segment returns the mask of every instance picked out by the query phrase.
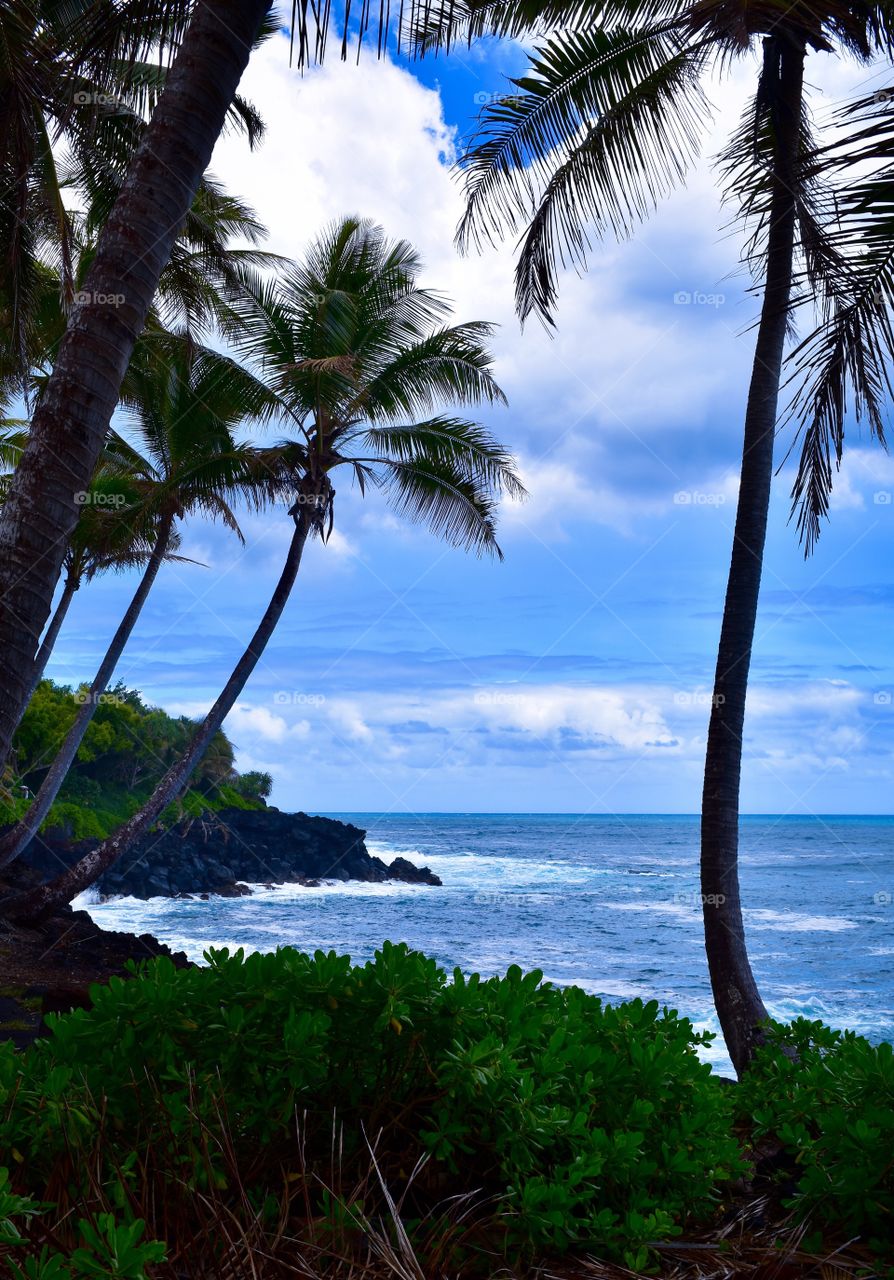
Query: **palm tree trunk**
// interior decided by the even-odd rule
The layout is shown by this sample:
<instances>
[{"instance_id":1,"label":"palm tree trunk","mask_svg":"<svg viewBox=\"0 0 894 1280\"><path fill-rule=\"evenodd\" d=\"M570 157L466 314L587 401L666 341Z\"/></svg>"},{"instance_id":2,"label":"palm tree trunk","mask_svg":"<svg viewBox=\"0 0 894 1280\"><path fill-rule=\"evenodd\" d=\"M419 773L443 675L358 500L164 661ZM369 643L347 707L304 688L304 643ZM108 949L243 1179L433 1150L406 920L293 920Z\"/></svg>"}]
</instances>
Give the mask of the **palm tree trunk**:
<instances>
[{"instance_id":1,"label":"palm tree trunk","mask_svg":"<svg viewBox=\"0 0 894 1280\"><path fill-rule=\"evenodd\" d=\"M197 5L167 83L98 244L96 255L83 287L89 300L73 312L51 377L32 422L29 438L0 517L0 650L4 658L3 696L0 700L0 769L5 763L29 687L37 641L46 624L67 545L77 517L76 494L87 490L119 393L124 373L176 236L190 208L271 0L205 0Z\"/></svg>"},{"instance_id":2,"label":"palm tree trunk","mask_svg":"<svg viewBox=\"0 0 894 1280\"><path fill-rule=\"evenodd\" d=\"M769 222L765 287L746 411L742 465L732 556L724 607L707 743L701 829L701 882L706 949L715 1004L732 1063L739 1075L746 1069L760 1037L759 1026L767 1017L747 955L738 873L739 795L746 696L768 519L781 371L791 297L796 220L795 186L797 175L804 69L804 44L783 33L765 39L763 83L775 86L775 162Z\"/></svg>"},{"instance_id":3,"label":"palm tree trunk","mask_svg":"<svg viewBox=\"0 0 894 1280\"><path fill-rule=\"evenodd\" d=\"M67 775L139 617L168 549L174 518L171 514L162 521L154 546L131 602L109 645L88 692L81 703L73 723L60 749L49 768L34 800L23 818L0 841L0 867L6 866L21 854L39 829L50 810Z\"/></svg>"},{"instance_id":4,"label":"palm tree trunk","mask_svg":"<svg viewBox=\"0 0 894 1280\"><path fill-rule=\"evenodd\" d=\"M45 669L74 596L81 584L75 573L69 573L66 577L63 590L55 611L41 641L41 645L36 658L22 714L33 696L43 677Z\"/></svg>"},{"instance_id":5,"label":"palm tree trunk","mask_svg":"<svg viewBox=\"0 0 894 1280\"><path fill-rule=\"evenodd\" d=\"M304 507L296 517L296 525L281 575L261 622L219 697L198 729L186 753L171 766L141 809L115 833L71 867L48 883L0 905L0 913L14 920L32 920L54 907L68 902L93 884L107 870L152 826L165 808L185 789L195 768L243 689L278 624L296 579L307 537L313 522Z\"/></svg>"}]
</instances>

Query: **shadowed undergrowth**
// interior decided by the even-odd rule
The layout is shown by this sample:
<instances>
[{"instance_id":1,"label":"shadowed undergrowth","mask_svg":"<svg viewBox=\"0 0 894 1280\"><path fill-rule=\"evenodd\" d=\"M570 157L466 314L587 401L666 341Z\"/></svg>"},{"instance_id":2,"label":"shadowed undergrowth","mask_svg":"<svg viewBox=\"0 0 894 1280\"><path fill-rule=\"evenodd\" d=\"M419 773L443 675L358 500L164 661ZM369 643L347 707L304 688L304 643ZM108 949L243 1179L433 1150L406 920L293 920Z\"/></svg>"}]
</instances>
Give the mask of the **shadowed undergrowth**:
<instances>
[{"instance_id":1,"label":"shadowed undergrowth","mask_svg":"<svg viewBox=\"0 0 894 1280\"><path fill-rule=\"evenodd\" d=\"M12 1275L47 1280L78 1276L303 1276L616 1275L647 1270L694 1275L761 1274L768 1253L789 1274L810 1274L822 1249L836 1251L803 1217L833 1232L839 1223L883 1251L877 1216L892 1211L892 1178L870 1141L835 1146L834 1108L846 1107L857 1070L868 1077L859 1107L873 1097L872 1132L894 1118L888 1055L853 1036L841 1041L801 1027L799 1043L813 1082L797 1086L779 1065L779 1050L768 1048L752 1081L737 1090L715 1077L695 1052L704 1038L675 1013L637 1001L611 1008L576 988L561 989L512 967L504 978L448 977L430 958L387 943L366 966L334 954L208 955L208 967L178 971L164 958L146 965L137 977L93 989L93 1008L51 1019L52 1035L23 1054L0 1052L0 1152L9 1172L0 1192L3 1243ZM759 1095L758 1136L772 1157L756 1195L750 1129L742 1121ZM859 1186L865 1193L858 1221L851 1202ZM792 1115L809 1109L799 1130Z\"/></svg>"}]
</instances>

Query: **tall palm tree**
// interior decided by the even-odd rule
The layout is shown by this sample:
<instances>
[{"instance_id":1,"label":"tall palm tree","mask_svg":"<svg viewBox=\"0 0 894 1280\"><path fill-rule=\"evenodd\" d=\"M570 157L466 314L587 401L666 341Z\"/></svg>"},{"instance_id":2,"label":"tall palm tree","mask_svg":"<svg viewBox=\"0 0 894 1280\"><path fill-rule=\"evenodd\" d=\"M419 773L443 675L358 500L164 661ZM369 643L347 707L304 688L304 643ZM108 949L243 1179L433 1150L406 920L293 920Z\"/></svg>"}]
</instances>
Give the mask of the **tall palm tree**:
<instances>
[{"instance_id":1,"label":"tall palm tree","mask_svg":"<svg viewBox=\"0 0 894 1280\"><path fill-rule=\"evenodd\" d=\"M30 808L18 824L0 840L0 866L6 865L23 851L49 813L136 624L164 560L170 557L176 522L196 512L220 520L242 539L231 504L237 498L258 510L276 493L275 473L261 464L254 448L236 441L233 434L244 421L263 421L277 409L277 399L264 384L234 360L196 344L187 336L158 331L141 339L126 379L122 404L132 415L139 447L115 434L104 450L104 478L113 488L89 491L83 497L137 497L127 510L135 538L152 529L153 544L139 583L64 740Z\"/></svg>"},{"instance_id":2,"label":"tall palm tree","mask_svg":"<svg viewBox=\"0 0 894 1280\"><path fill-rule=\"evenodd\" d=\"M388 243L379 227L349 218L327 231L310 249L305 261L280 280L259 287L242 347L255 360L297 429L293 439L268 451L270 472L293 477L293 531L284 566L265 613L219 697L197 729L187 752L170 768L144 806L120 830L58 878L2 908L20 918L33 916L82 892L157 820L164 808L179 795L243 689L284 611L310 535L328 538L334 518L333 472L348 466L363 493L370 484L383 487L400 513L423 522L453 545L501 555L495 536L496 501L500 493L524 494L510 455L478 424L432 412L442 405L503 401L485 344L492 327L481 322L446 325L449 308L442 297L418 286L419 258L406 242Z\"/></svg>"},{"instance_id":3,"label":"tall palm tree","mask_svg":"<svg viewBox=\"0 0 894 1280\"><path fill-rule=\"evenodd\" d=\"M709 723L702 808L701 871L706 947L715 1003L735 1069L746 1069L766 1014L747 956L738 877L739 792L746 697L769 507L780 382L798 252L810 279L822 282L841 265L822 224L823 201L807 113L804 77L807 52L841 50L862 60L894 52L894 13L888 4L840 3L835 0L651 0L633 5L629 0L467 0L419 21L413 34L418 52L445 45L463 34L540 35L526 75L514 81L513 95L486 107L465 162L467 205L458 236L462 245L522 233L516 272L516 307L523 320L533 313L552 324L557 301L559 264L585 265L591 236L627 235L683 177L696 154L710 112L702 86L709 72L727 70L733 61L759 48L761 60L753 102L727 153L723 177L754 225L751 256L759 271L763 294L745 417L739 497Z\"/></svg>"},{"instance_id":4,"label":"tall palm tree","mask_svg":"<svg viewBox=\"0 0 894 1280\"><path fill-rule=\"evenodd\" d=\"M73 311L50 379L33 418L29 442L0 515L0 649L5 654L4 695L0 702L0 768L8 757L13 732L26 699L38 639L46 625L66 548L77 520L77 494L86 490L96 467L135 342L142 331L162 272L187 216L236 93L238 83L272 0L210 0L190 7L190 21L112 211L104 227L84 287L84 299ZM15 66L27 69L27 38ZM31 4L15 4L26 22ZM98 62L107 64L111 56L107 45ZM159 0L160 12L172 12Z\"/></svg>"},{"instance_id":5,"label":"tall palm tree","mask_svg":"<svg viewBox=\"0 0 894 1280\"><path fill-rule=\"evenodd\" d=\"M271 29L272 0L205 0L190 7L186 31L165 32L162 43L177 44L177 55L159 93L152 116L103 231L85 289L90 300L72 315L45 401L35 419L29 449L0 517L0 646L5 656L4 698L0 700L0 769L8 757L12 735L26 696L34 650L49 615L66 543L76 522L72 494L85 489L94 470L131 351L143 325L159 278L235 99L237 86L256 40ZM299 64L324 56L332 6L291 0L291 50ZM371 25L371 6L344 0L341 54L346 57L349 37L364 36ZM382 6L378 15L379 53L386 47L390 24L390 6ZM125 301L113 317L98 299L124 296ZM139 13L144 5L165 5L165 0L135 0L128 7ZM418 0L409 0L402 9L412 20ZM442 0L441 9L451 8L454 0Z\"/></svg>"}]
</instances>

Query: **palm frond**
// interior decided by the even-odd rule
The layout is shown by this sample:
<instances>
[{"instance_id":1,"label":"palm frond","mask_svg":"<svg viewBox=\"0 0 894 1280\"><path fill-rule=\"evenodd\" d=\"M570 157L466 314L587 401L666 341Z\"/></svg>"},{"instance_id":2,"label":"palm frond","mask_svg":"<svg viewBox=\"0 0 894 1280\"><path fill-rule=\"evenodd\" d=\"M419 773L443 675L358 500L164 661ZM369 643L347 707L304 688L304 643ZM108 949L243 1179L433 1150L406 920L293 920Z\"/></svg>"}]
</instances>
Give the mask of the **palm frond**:
<instances>
[{"instance_id":1,"label":"palm frond","mask_svg":"<svg viewBox=\"0 0 894 1280\"><path fill-rule=\"evenodd\" d=\"M868 424L871 435L884 447L886 443L886 417L894 391L892 371L894 351L894 98L882 92L859 100L843 113L844 133L831 148L813 150L813 170L820 180L841 178L835 189L834 218L827 233L834 260L822 277L821 320L792 355L794 389L790 412L797 425L795 444L800 443L800 456L792 493L792 510L807 555L814 549L829 509L835 471L842 461L848 412ZM850 175L853 167L863 174L856 180Z\"/></svg>"},{"instance_id":2,"label":"palm frond","mask_svg":"<svg viewBox=\"0 0 894 1280\"><path fill-rule=\"evenodd\" d=\"M707 51L699 47L665 48L663 60L658 46L648 46L656 61L640 68L640 77L599 113L594 124L578 129L578 141L558 154L521 241L515 275L516 307L522 322L533 312L552 325L558 298L558 267L586 268L592 235L626 237L636 222L647 218L659 201L681 183L698 150L701 130L710 112L699 82Z\"/></svg>"},{"instance_id":3,"label":"palm frond","mask_svg":"<svg viewBox=\"0 0 894 1280\"><path fill-rule=\"evenodd\" d=\"M514 38L543 35L558 29L569 30L671 20L689 6L683 0L509 0L454 0L450 3L428 4L419 8L407 22L407 46L416 57L442 50L448 52L455 43L470 43L481 37Z\"/></svg>"},{"instance_id":4,"label":"palm frond","mask_svg":"<svg viewBox=\"0 0 894 1280\"><path fill-rule=\"evenodd\" d=\"M496 540L496 501L459 467L427 458L420 458L410 461L389 461L384 464L384 486L397 513L402 517L426 524L436 536L441 537L451 545L480 553L487 552L502 560L503 554Z\"/></svg>"},{"instance_id":5,"label":"palm frond","mask_svg":"<svg viewBox=\"0 0 894 1280\"><path fill-rule=\"evenodd\" d=\"M372 420L426 412L439 403L471 404L478 403L506 403L506 398L492 374L493 357L485 344L493 332L493 326L484 322L470 322L448 328L439 329L420 340L407 343L401 342L397 354L377 371L374 367L354 401L347 406L348 416L364 410Z\"/></svg>"},{"instance_id":6,"label":"palm frond","mask_svg":"<svg viewBox=\"0 0 894 1280\"><path fill-rule=\"evenodd\" d=\"M376 459L401 464L422 461L445 467L462 474L480 488L491 490L496 496L504 493L518 501L527 495L515 468L515 459L486 429L476 423L458 419L439 416L428 420L407 425L378 426L366 429L360 437L364 446L372 450Z\"/></svg>"},{"instance_id":7,"label":"palm frond","mask_svg":"<svg viewBox=\"0 0 894 1280\"><path fill-rule=\"evenodd\" d=\"M708 109L698 81L708 55L705 44L686 45L665 28L575 31L545 42L531 59L530 73L512 82L518 92L486 107L464 161L467 203L457 236L461 248L496 241L527 226L516 282L518 300L523 316L535 308L548 317L554 303L556 259L583 267L589 243L587 223L599 237L607 232L625 235L681 180L695 154Z\"/></svg>"}]
</instances>

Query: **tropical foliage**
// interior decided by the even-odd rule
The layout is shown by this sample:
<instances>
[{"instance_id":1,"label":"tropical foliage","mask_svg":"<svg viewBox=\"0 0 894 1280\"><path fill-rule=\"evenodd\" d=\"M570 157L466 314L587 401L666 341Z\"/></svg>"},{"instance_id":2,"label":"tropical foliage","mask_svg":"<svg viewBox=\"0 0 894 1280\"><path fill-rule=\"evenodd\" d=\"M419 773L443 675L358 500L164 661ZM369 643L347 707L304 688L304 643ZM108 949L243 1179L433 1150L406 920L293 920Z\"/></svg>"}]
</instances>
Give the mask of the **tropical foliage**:
<instances>
[{"instance_id":1,"label":"tropical foliage","mask_svg":"<svg viewBox=\"0 0 894 1280\"><path fill-rule=\"evenodd\" d=\"M446 1196L470 1195L466 1211L480 1224L479 1246L510 1257L587 1245L641 1268L650 1261L649 1240L674 1237L685 1219L713 1217L726 1181L741 1168L727 1093L694 1051L704 1040L684 1018L638 1001L612 1008L577 989L559 989L513 967L500 979L446 975L432 959L388 943L363 966L335 953L208 954L208 967L177 971L168 960L151 962L137 981L116 981L94 992L94 1008L52 1020L52 1037L21 1056L0 1052L0 1149L18 1154L11 1176L14 1191L27 1195L64 1180L67 1198L89 1197L91 1185L117 1191L121 1206L154 1201L160 1211L149 1232L157 1234L164 1213L178 1220L184 1197L193 1199L192 1230L204 1196L220 1195L236 1215L250 1205L268 1229L286 1212L290 1231L325 1233L344 1215L358 1227L388 1217L390 1196L414 1232ZM380 1182L368 1181L363 1204L340 1202L338 1191L364 1179L373 1151Z\"/></svg>"},{"instance_id":2,"label":"tropical foliage","mask_svg":"<svg viewBox=\"0 0 894 1280\"><path fill-rule=\"evenodd\" d=\"M834 1238L863 1238L879 1255L894 1256L891 1217L894 1210L894 1165L891 1158L894 1141L894 1047L889 1043L874 1045L852 1032L831 1030L820 1022L801 1019L790 1025L775 1024L736 1097L742 1116L754 1125L756 1138L780 1141L791 1159L780 1180L787 1186L787 1203L814 1227L818 1249Z\"/></svg>"},{"instance_id":3,"label":"tropical foliage","mask_svg":"<svg viewBox=\"0 0 894 1280\"><path fill-rule=\"evenodd\" d=\"M176 717L146 704L139 692L117 684L99 701L72 767L41 829L74 838L103 837L115 830L139 808L171 763L186 749L195 730L195 721L185 716ZM0 792L0 825L21 818L72 725L88 688L72 689L44 679L33 696L14 740L14 752ZM230 807L257 807L270 792L270 776L256 771L240 775L234 767L234 746L223 732L219 732L181 801L164 819Z\"/></svg>"},{"instance_id":4,"label":"tropical foliage","mask_svg":"<svg viewBox=\"0 0 894 1280\"><path fill-rule=\"evenodd\" d=\"M147 120L165 85L169 63L181 40L190 9L188 0L132 0L124 4L89 3L63 4L29 0L13 0L0 10L0 229L4 252L0 273L0 314L3 318L0 352L0 378L27 379L35 352L45 341L48 309L70 310L92 255L81 252L108 215ZM196 261L200 258L205 275L204 301L213 310L213 284L224 282L236 265L221 252L221 231L228 225L252 236L251 221L237 201L229 200L210 179L201 191L167 274L167 302L182 301L184 283L195 303ZM249 104L237 98L230 113L231 124L244 130L251 145L263 135L263 123Z\"/></svg>"}]
</instances>

